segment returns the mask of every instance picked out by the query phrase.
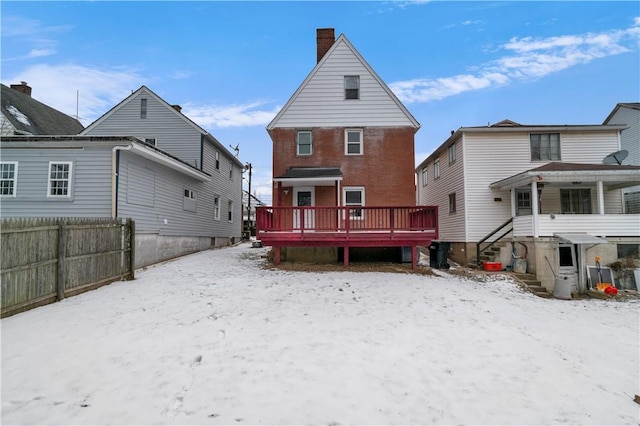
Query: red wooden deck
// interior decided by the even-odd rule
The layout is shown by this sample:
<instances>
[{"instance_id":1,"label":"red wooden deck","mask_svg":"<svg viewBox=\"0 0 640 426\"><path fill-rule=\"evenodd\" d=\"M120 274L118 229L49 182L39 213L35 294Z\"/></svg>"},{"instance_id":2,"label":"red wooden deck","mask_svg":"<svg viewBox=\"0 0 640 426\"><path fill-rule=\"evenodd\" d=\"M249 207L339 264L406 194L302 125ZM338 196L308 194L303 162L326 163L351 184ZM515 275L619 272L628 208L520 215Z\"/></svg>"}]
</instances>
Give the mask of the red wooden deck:
<instances>
[{"instance_id":1,"label":"red wooden deck","mask_svg":"<svg viewBox=\"0 0 640 426\"><path fill-rule=\"evenodd\" d=\"M256 207L256 235L263 245L274 247L276 265L280 263L280 247L342 247L344 251L344 265L348 265L348 247L412 247L412 263L415 270L417 266L417 246L429 246L433 240L438 238L438 206L373 207L270 207Z\"/></svg>"}]
</instances>

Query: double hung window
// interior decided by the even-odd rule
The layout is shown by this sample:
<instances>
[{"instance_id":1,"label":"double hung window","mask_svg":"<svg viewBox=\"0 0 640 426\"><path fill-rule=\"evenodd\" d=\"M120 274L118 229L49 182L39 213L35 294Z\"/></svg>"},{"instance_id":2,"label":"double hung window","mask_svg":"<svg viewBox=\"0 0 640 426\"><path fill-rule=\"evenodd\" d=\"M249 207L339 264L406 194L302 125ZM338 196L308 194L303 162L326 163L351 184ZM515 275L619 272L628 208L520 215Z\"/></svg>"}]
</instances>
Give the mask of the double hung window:
<instances>
[{"instance_id":1,"label":"double hung window","mask_svg":"<svg viewBox=\"0 0 640 426\"><path fill-rule=\"evenodd\" d=\"M592 214L592 206L591 193L590 189L560 189L561 207L561 213L566 214Z\"/></svg>"},{"instance_id":2,"label":"double hung window","mask_svg":"<svg viewBox=\"0 0 640 426\"><path fill-rule=\"evenodd\" d=\"M362 129L345 129L345 155L363 155L363 133Z\"/></svg>"},{"instance_id":3,"label":"double hung window","mask_svg":"<svg viewBox=\"0 0 640 426\"><path fill-rule=\"evenodd\" d=\"M543 134L530 134L531 161L553 161L561 159L560 152L560 137L559 133L547 133Z\"/></svg>"},{"instance_id":4,"label":"double hung window","mask_svg":"<svg viewBox=\"0 0 640 426\"><path fill-rule=\"evenodd\" d=\"M434 179L438 179L440 176L440 163L439 159L435 159L434 162Z\"/></svg>"},{"instance_id":5,"label":"double hung window","mask_svg":"<svg viewBox=\"0 0 640 426\"><path fill-rule=\"evenodd\" d=\"M424 167L422 170L421 174L422 176L422 186L426 186L428 181L428 171L427 167Z\"/></svg>"},{"instance_id":6,"label":"double hung window","mask_svg":"<svg viewBox=\"0 0 640 426\"><path fill-rule=\"evenodd\" d=\"M344 201L344 205L348 207L360 207L364 206L364 187L346 187L343 189ZM349 217L352 219L363 219L363 210L359 208L350 208L349 211Z\"/></svg>"},{"instance_id":7,"label":"double hung window","mask_svg":"<svg viewBox=\"0 0 640 426\"><path fill-rule=\"evenodd\" d=\"M72 162L50 162L49 165L48 197L70 197L72 170Z\"/></svg>"},{"instance_id":8,"label":"double hung window","mask_svg":"<svg viewBox=\"0 0 640 426\"><path fill-rule=\"evenodd\" d=\"M312 131L308 130L298 131L296 139L296 151L297 155L311 155L313 152L313 146Z\"/></svg>"},{"instance_id":9,"label":"double hung window","mask_svg":"<svg viewBox=\"0 0 640 426\"><path fill-rule=\"evenodd\" d=\"M2 162L0 165L0 196L16 197L16 186L18 162Z\"/></svg>"},{"instance_id":10,"label":"double hung window","mask_svg":"<svg viewBox=\"0 0 640 426\"><path fill-rule=\"evenodd\" d=\"M345 99L349 100L350 99L359 99L359 89L360 87L359 76L345 76L344 79Z\"/></svg>"}]
</instances>

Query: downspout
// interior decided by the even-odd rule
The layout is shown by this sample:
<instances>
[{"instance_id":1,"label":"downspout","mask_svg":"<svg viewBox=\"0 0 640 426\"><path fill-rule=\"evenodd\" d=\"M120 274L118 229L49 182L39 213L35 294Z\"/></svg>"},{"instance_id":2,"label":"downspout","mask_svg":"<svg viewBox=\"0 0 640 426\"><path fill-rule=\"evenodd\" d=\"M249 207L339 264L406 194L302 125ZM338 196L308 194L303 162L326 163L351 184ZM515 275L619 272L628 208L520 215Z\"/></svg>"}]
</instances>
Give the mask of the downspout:
<instances>
[{"instance_id":1,"label":"downspout","mask_svg":"<svg viewBox=\"0 0 640 426\"><path fill-rule=\"evenodd\" d=\"M134 147L130 144L126 146L114 146L112 149L112 185L111 208L111 214L112 218L117 218L118 198L119 176L120 157L119 151L129 151Z\"/></svg>"}]
</instances>

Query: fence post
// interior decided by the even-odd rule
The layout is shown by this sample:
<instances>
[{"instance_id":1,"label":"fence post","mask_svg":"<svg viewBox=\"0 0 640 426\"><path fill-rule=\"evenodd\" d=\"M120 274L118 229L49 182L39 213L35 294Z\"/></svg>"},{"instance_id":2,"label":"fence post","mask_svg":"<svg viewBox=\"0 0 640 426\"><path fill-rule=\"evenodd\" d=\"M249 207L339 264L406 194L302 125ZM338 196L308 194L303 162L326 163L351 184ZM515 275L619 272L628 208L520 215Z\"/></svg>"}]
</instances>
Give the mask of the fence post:
<instances>
[{"instance_id":1,"label":"fence post","mask_svg":"<svg viewBox=\"0 0 640 426\"><path fill-rule=\"evenodd\" d=\"M66 221L61 219L58 223L58 270L56 286L57 295L56 296L58 301L64 300L65 286L65 270L66 242Z\"/></svg>"},{"instance_id":2,"label":"fence post","mask_svg":"<svg viewBox=\"0 0 640 426\"><path fill-rule=\"evenodd\" d=\"M135 277L135 221L130 218L128 218L127 222L127 226L129 234L130 254L130 270L129 279L134 281Z\"/></svg>"}]
</instances>

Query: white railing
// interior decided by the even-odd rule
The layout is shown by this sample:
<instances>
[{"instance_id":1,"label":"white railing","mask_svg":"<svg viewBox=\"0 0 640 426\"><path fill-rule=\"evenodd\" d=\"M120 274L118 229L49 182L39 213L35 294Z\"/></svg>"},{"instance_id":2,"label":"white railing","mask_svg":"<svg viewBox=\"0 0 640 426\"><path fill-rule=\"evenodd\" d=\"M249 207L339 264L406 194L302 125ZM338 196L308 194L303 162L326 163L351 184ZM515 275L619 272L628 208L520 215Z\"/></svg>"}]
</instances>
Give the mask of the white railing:
<instances>
[{"instance_id":1,"label":"white railing","mask_svg":"<svg viewBox=\"0 0 640 426\"><path fill-rule=\"evenodd\" d=\"M556 233L584 232L592 235L599 236L619 237L628 236L636 237L640 236L640 215L636 214L613 214L605 215L591 214L587 215L579 214L542 214L538 216L538 236L544 237L548 236L552 236ZM513 227L513 236L534 236L534 230L533 216L519 216L514 218Z\"/></svg>"}]
</instances>

